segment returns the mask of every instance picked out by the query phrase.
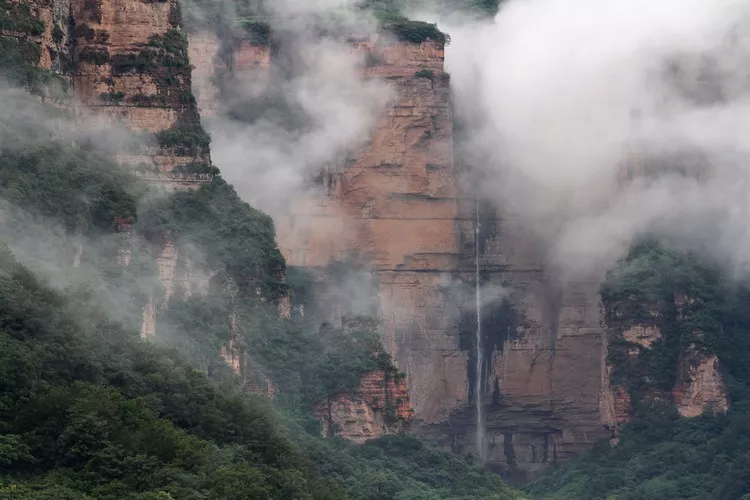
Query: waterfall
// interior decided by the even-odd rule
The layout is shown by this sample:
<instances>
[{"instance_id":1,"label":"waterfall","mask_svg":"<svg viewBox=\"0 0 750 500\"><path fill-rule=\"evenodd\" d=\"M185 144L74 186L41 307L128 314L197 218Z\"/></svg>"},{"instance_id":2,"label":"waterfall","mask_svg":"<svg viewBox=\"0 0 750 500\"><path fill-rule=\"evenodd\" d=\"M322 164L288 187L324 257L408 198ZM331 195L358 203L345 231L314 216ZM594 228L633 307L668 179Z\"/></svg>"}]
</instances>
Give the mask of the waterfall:
<instances>
[{"instance_id":1,"label":"waterfall","mask_svg":"<svg viewBox=\"0 0 750 500\"><path fill-rule=\"evenodd\" d=\"M478 455L480 462L484 463L486 459L485 440L485 434L482 407L482 382L483 354L481 328L481 299L480 276L480 259L479 240L480 236L479 207L479 200L477 197L476 204L476 208L475 267L475 298L476 302L475 306L476 310L476 371L475 375L476 379L475 388L476 422L477 427L476 434Z\"/></svg>"}]
</instances>

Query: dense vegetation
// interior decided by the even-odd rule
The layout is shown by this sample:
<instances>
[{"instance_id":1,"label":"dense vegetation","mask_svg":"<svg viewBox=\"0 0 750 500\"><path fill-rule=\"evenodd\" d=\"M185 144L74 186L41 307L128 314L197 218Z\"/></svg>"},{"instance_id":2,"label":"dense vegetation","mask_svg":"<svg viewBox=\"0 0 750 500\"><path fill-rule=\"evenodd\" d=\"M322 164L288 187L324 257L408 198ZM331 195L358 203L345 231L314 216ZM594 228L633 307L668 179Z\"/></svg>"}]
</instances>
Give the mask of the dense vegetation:
<instances>
[{"instance_id":1,"label":"dense vegetation","mask_svg":"<svg viewBox=\"0 0 750 500\"><path fill-rule=\"evenodd\" d=\"M0 74L7 80L13 84L24 87L34 94L55 99L65 99L68 95L68 85L65 80L49 70L41 69L36 66L40 57L40 50L39 45L33 42L4 37L0 37Z\"/></svg>"},{"instance_id":2,"label":"dense vegetation","mask_svg":"<svg viewBox=\"0 0 750 500\"><path fill-rule=\"evenodd\" d=\"M34 36L39 36L43 34L45 26L43 22L34 16L31 10L29 3L25 1L17 2L13 2L6 0L0 0L0 30Z\"/></svg>"},{"instance_id":3,"label":"dense vegetation","mask_svg":"<svg viewBox=\"0 0 750 500\"><path fill-rule=\"evenodd\" d=\"M605 441L571 463L549 473L530 486L529 491L540 498L561 499L701 499L705 498L744 499L750 498L750 404L750 313L747 308L750 298L750 287L734 281L716 266L694 254L679 251L650 239L635 246L630 253L608 277L602 288L602 297L608 312L608 325L617 327L616 309L625 321L655 321L649 309L659 307L662 338L647 348L621 341L610 346L610 362L614 365L613 382L627 387L633 402L633 420L624 428L618 445L613 448ZM670 391L676 382L678 359L688 346L718 355L732 405L728 415L706 415L693 419L679 418L674 408L668 405L655 406L647 396L655 391ZM693 300L682 303L679 315L675 309L675 300L686 296ZM636 357L626 355L628 349L638 349Z\"/></svg>"},{"instance_id":4,"label":"dense vegetation","mask_svg":"<svg viewBox=\"0 0 750 500\"><path fill-rule=\"evenodd\" d=\"M750 418L745 412L734 411L727 415L697 417L693 419L679 419L673 416L654 415L638 418L626 427L617 446L613 448L605 440L574 461L544 476L528 488L534 498L558 500L602 499L617 500L664 499L750 499L750 480L746 472L750 466Z\"/></svg>"},{"instance_id":5,"label":"dense vegetation","mask_svg":"<svg viewBox=\"0 0 750 500\"><path fill-rule=\"evenodd\" d=\"M65 80L53 72L37 67L41 54L41 46L30 38L42 35L45 29L44 23L34 15L28 2L24 1L16 2L5 0L0 0L0 30L18 35L17 37L0 37L0 75L14 85L26 88L31 93L47 98L59 100L68 97L68 86Z\"/></svg>"},{"instance_id":6,"label":"dense vegetation","mask_svg":"<svg viewBox=\"0 0 750 500\"><path fill-rule=\"evenodd\" d=\"M438 29L436 24L410 20L398 14L389 14L385 13L378 16L383 29L392 33L398 40L405 41L410 43L419 44L429 40L435 41L441 44L447 44L450 40L449 36Z\"/></svg>"},{"instance_id":7,"label":"dense vegetation","mask_svg":"<svg viewBox=\"0 0 750 500\"><path fill-rule=\"evenodd\" d=\"M19 498L82 498L83 494L98 498L159 498L161 490L180 498L247 498L343 496L340 488L323 479L294 448L270 410L244 396L225 391L167 351L143 344L136 335L111 322L81 291L67 298L38 282L28 270L16 264L6 248L0 257L0 341L3 345L0 381L3 396L0 408L4 494Z\"/></svg>"},{"instance_id":8,"label":"dense vegetation","mask_svg":"<svg viewBox=\"0 0 750 500\"><path fill-rule=\"evenodd\" d=\"M182 361L171 351L141 342L137 334L110 320L85 288L62 294L41 283L4 248L0 252L0 382L3 396L0 400L0 498L201 499L288 498L430 499L451 498L513 498L499 479L454 456L426 447L414 438L393 437L359 448L338 440L328 442L306 433L291 421L287 421L264 403L226 385L222 388Z\"/></svg>"}]
</instances>

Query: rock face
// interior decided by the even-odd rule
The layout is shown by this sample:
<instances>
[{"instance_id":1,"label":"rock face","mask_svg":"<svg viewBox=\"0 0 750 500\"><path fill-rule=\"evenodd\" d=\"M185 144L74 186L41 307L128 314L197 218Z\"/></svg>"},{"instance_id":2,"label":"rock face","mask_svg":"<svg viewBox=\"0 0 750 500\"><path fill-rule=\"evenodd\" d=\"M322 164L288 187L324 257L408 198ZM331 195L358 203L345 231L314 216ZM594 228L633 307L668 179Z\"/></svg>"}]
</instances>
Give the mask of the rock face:
<instances>
[{"instance_id":1,"label":"rock face","mask_svg":"<svg viewBox=\"0 0 750 500\"><path fill-rule=\"evenodd\" d=\"M275 218L280 248L290 266L320 267L355 255L372 267L378 286L383 343L399 369L407 373L406 385L414 412L412 430L459 452L476 453L476 403L479 396L485 414L488 460L499 470L522 477L576 453L607 433L601 424L599 405L603 354L597 283L578 283L560 287L545 269L534 241L509 213L500 216L483 207L479 210L480 230L477 237L477 208L467 170L457 166L453 156L453 127L448 76L444 71L443 45L432 41L416 44L374 38L351 41L353 49L366 52L365 78L384 78L392 87L394 97L383 110L368 141L349 156L345 164L332 166L317 176L319 197L294 200L287 214ZM351 439L360 440L376 434L377 414L361 395L348 394L326 403L332 419ZM482 372L478 381L473 291L478 277L484 290L482 315ZM220 42L196 37L193 50L214 61ZM265 67L265 52L253 51L256 71ZM501 285L509 292L504 300L490 299ZM201 98L201 107L216 109L216 104ZM479 249L480 276L475 272L477 245Z\"/></svg>"},{"instance_id":2,"label":"rock face","mask_svg":"<svg viewBox=\"0 0 750 500\"><path fill-rule=\"evenodd\" d=\"M677 370L677 379L672 394L679 414L685 417L695 417L707 411L723 413L729 409L729 402L726 385L720 372L718 357L713 353L699 347L693 342L689 342L681 347ZM691 313L689 309L696 302L693 298L683 294L676 294L674 301L678 321L688 318ZM696 338L701 338L704 334L699 330L691 332Z\"/></svg>"},{"instance_id":3,"label":"rock face","mask_svg":"<svg viewBox=\"0 0 750 500\"><path fill-rule=\"evenodd\" d=\"M324 436L335 434L358 443L408 429L413 417L413 410L409 403L405 380L391 373L376 371L368 374L363 377L357 390L352 393L340 393L317 405L314 410L316 417L324 424L322 431Z\"/></svg>"},{"instance_id":4,"label":"rock face","mask_svg":"<svg viewBox=\"0 0 750 500\"><path fill-rule=\"evenodd\" d=\"M70 0L54 0L50 1L36 0L25 2L10 0L3 0L0 4L0 9L7 13L7 20L16 22L0 23L0 33L4 37L11 37L21 41L36 43L40 49L38 63L39 67L61 73L66 73L70 65L70 56L68 48L68 17L70 6Z\"/></svg>"},{"instance_id":5,"label":"rock face","mask_svg":"<svg viewBox=\"0 0 750 500\"><path fill-rule=\"evenodd\" d=\"M217 87L214 82L214 75L219 72L222 65L220 57L221 43L216 34L209 31L189 34L189 55L190 61L194 68L192 72L193 88L197 100L199 115L204 119L214 116L217 110L219 96Z\"/></svg>"},{"instance_id":6,"label":"rock face","mask_svg":"<svg viewBox=\"0 0 750 500\"><path fill-rule=\"evenodd\" d=\"M693 301L680 293L656 302L613 301L605 304L605 331L609 354L604 361L602 404L602 421L609 428L611 438L615 444L621 427L637 409L656 410L675 408L683 417L695 417L707 411L726 412L729 406L726 386L721 375L717 356L692 342L683 343L682 339L690 333L700 339L701 332L686 332L681 326L690 313L685 311L685 305Z\"/></svg>"},{"instance_id":7,"label":"rock face","mask_svg":"<svg viewBox=\"0 0 750 500\"><path fill-rule=\"evenodd\" d=\"M176 0L149 2L126 0L71 0L72 38L74 53L73 81L77 102L83 105L76 108L80 119L85 122L95 120L110 124L119 124L133 131L144 133L171 132L169 136L152 139L153 146L137 145L134 150L118 155L121 163L133 166L146 181L161 185L167 190L190 189L210 180L210 174L201 174L194 169L187 172L173 172L173 168L190 164L210 164L208 147L184 147L180 136L201 127L191 87L191 71L187 50L187 42L180 28L179 9Z\"/></svg>"},{"instance_id":8,"label":"rock face","mask_svg":"<svg viewBox=\"0 0 750 500\"><path fill-rule=\"evenodd\" d=\"M70 96L70 72L72 67L70 49L70 33L68 21L71 0L0 0L0 37L6 58L4 65L7 69L15 69L16 77L11 77L12 82L25 85L32 93L48 103L67 109L72 107ZM23 82L17 80L20 75Z\"/></svg>"},{"instance_id":9,"label":"rock face","mask_svg":"<svg viewBox=\"0 0 750 500\"><path fill-rule=\"evenodd\" d=\"M718 359L716 355L707 355L691 346L680 363L678 383L673 390L675 401L679 414L685 417L693 417L698 416L708 410L718 413L725 413L729 407L726 387L718 368Z\"/></svg>"},{"instance_id":10,"label":"rock face","mask_svg":"<svg viewBox=\"0 0 750 500\"><path fill-rule=\"evenodd\" d=\"M222 82L228 81L241 86L245 95L260 94L265 89L268 82L271 57L270 45L243 40L242 33L223 34L223 39L215 32L202 29L189 33L189 55L193 70L193 85L201 118L208 119L215 117L223 103L221 99Z\"/></svg>"},{"instance_id":11,"label":"rock face","mask_svg":"<svg viewBox=\"0 0 750 500\"><path fill-rule=\"evenodd\" d=\"M365 76L385 78L394 88L395 96L382 112L372 137L360 150L351 155L346 166L321 173L319 180L323 195L321 199L297 200L287 215L276 219L280 249L291 266L322 266L347 254L362 256L374 269L378 280L382 316L385 322L383 341L400 368L409 372L409 390L417 417L429 420L445 418L447 411L465 396L466 383L452 374L465 369L465 356L455 352L455 335L444 326L450 321L450 312L439 285L450 282L459 254L458 227L458 207L455 189L452 153L452 123L447 75L443 71L443 47L431 41L418 45L407 43L381 43L377 41L359 42L358 49L370 52L368 59L379 62L365 69ZM426 77L415 76L422 69Z\"/></svg>"}]
</instances>

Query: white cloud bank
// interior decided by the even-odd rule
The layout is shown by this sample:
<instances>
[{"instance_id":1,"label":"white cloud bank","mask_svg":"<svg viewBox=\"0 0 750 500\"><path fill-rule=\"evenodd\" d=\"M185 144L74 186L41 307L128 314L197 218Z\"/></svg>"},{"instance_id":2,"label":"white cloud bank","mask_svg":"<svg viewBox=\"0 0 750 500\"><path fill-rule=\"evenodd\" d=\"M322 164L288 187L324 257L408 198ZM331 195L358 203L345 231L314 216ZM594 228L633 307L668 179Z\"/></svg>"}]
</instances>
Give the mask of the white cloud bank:
<instances>
[{"instance_id":1,"label":"white cloud bank","mask_svg":"<svg viewBox=\"0 0 750 500\"><path fill-rule=\"evenodd\" d=\"M519 217L535 232L551 263L575 280L610 267L638 234L654 230L715 253L741 271L750 264L750 236L747 231L748 191L744 185L750 163L750 0L508 0L493 21L478 25L450 18L441 20L440 27L453 37L446 56L460 116L468 124L469 149L474 165L484 176L484 193L507 216ZM640 144L648 165L655 166L655 157L671 167L686 162L675 155L687 153L687 161L710 166L699 179L662 171L659 175L624 185L618 178L626 152L635 150L634 144ZM633 119L635 109L640 111L640 122Z\"/></svg>"}]
</instances>

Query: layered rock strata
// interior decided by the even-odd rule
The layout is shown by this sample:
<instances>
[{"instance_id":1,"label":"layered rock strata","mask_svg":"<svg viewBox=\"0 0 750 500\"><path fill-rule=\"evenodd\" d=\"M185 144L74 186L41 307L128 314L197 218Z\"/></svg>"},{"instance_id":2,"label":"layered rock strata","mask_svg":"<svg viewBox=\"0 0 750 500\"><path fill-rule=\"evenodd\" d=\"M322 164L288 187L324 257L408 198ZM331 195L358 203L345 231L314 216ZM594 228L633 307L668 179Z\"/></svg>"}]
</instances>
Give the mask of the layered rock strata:
<instances>
[{"instance_id":1,"label":"layered rock strata","mask_svg":"<svg viewBox=\"0 0 750 500\"><path fill-rule=\"evenodd\" d=\"M444 71L443 45L432 41L416 44L375 38L351 42L355 49L367 52L364 77L385 79L392 87L394 98L385 106L368 141L341 166L328 168L319 175L320 198L295 200L287 215L276 217L280 248L290 265L319 267L355 254L373 268L378 282L384 344L399 368L407 373L407 386L415 414L412 430L463 453L477 452L475 398L480 396L487 422L488 460L500 470L519 475L540 470L581 450L605 434L599 415L602 344L596 283L573 283L560 288L544 267L533 238L507 213L501 218L485 209L479 239L475 235L477 214L468 172L457 169L453 157L453 127L449 95L449 77ZM510 291L509 302L490 304L483 313L484 366L479 384L476 374L472 292L476 279L475 250L480 245L480 279L489 292L501 284ZM348 400L337 408L350 423L355 402Z\"/></svg>"},{"instance_id":2,"label":"layered rock strata","mask_svg":"<svg viewBox=\"0 0 750 500\"><path fill-rule=\"evenodd\" d=\"M374 269L379 285L384 344L401 369L408 372L409 391L417 417L428 421L439 420L466 396L466 381L454 374L465 371L466 355L456 350L455 334L447 327L453 314L439 286L449 283L459 257L458 213L453 170L452 145L453 128L449 100L449 79L443 68L444 53L442 44L430 41L419 44L376 39L353 43L355 49L365 51L370 65L364 69L364 77L384 78L392 87L394 97L384 108L370 138L359 150L352 153L345 165L322 172L318 179L321 197L316 199L296 199L287 214L276 218L279 246L290 265L316 267L352 254L361 257Z\"/></svg>"},{"instance_id":3,"label":"layered rock strata","mask_svg":"<svg viewBox=\"0 0 750 500\"><path fill-rule=\"evenodd\" d=\"M480 454L481 445L489 465L512 481L523 482L556 462L564 461L606 435L600 421L599 402L601 383L602 343L598 282L559 282L555 273L545 266L543 247L512 213L495 211L488 203L477 203L469 180L473 178L467 167L459 166L457 176L459 214L458 225L461 254L455 273L456 281L462 285L454 299L464 307L457 320L444 326L456 334L456 351L466 356L460 375L466 387L465 399L451 408L446 419L425 423L421 433L460 453ZM483 414L485 443L477 443L477 397ZM479 287L481 334L477 340L476 283Z\"/></svg>"},{"instance_id":4,"label":"layered rock strata","mask_svg":"<svg viewBox=\"0 0 750 500\"><path fill-rule=\"evenodd\" d=\"M0 38L3 48L17 49L23 57L23 64L40 71L24 82L34 94L55 102L59 96L52 92L49 75L55 74L52 83L69 85L74 90L75 102L65 101L83 127L107 131L108 139L124 139L116 155L117 162L132 168L137 178L167 192L196 189L213 179L207 134L203 131L192 87L191 65L188 52L188 41L181 27L180 9L177 0L0 0ZM216 270L208 267L169 232L149 235L149 242L157 267L162 293L148 296L143 306L140 330L142 338L149 339L157 335L157 318L171 298L207 294ZM224 66L240 76L258 64L268 66L269 52L247 43L239 43ZM118 266L131 266L138 236L133 234L133 220L117 217L113 222L121 238L110 256ZM243 335L235 314L231 314L232 335L222 354L232 369L244 376L248 375ZM248 380L248 388L272 396L275 390L270 382L259 375L260 384ZM282 318L291 315L289 297L282 297L278 305ZM74 257L74 265L79 266L84 250L82 246ZM200 51L193 54L200 68L205 66ZM208 51L215 50L209 39ZM40 80L46 87L36 88Z\"/></svg>"},{"instance_id":5,"label":"layered rock strata","mask_svg":"<svg viewBox=\"0 0 750 500\"><path fill-rule=\"evenodd\" d=\"M716 355L703 353L694 346L690 346L683 355L678 367L679 372L677 383L672 392L678 412L682 417L696 417L707 411L718 413L725 413L729 408L729 403L726 385L719 370L719 361Z\"/></svg>"},{"instance_id":6,"label":"layered rock strata","mask_svg":"<svg viewBox=\"0 0 750 500\"><path fill-rule=\"evenodd\" d=\"M374 270L378 285L383 342L406 379L378 372L368 374L356 392L334 396L318 408L320 417L346 437L358 441L400 429L413 418L412 430L459 452L474 453L486 445L489 464L519 479L566 458L605 434L602 421L616 440L619 427L627 421L636 401L611 360L617 356L634 364L664 339L664 310L674 311L676 321L687 298L678 296L671 304L650 304L646 316L629 315L608 303L602 329L597 283L560 283L544 263L539 244L514 215L476 206L468 170L460 168L453 159L453 129L448 76L444 71L444 47L439 42L408 43L375 36L351 41L352 49L366 53L363 78L382 78L391 85L394 97L384 108L370 138L344 162L318 175L319 197L295 200L288 212L276 218L280 246L289 265L320 267L356 254ZM269 45L234 34L225 39L210 31L191 36L189 47L181 30L177 0L62 0L21 2L0 0L0 35L32 49L25 53L31 63L72 79L81 121L98 119L142 133L152 146L123 152L117 159L135 169L141 178L170 190L193 189L211 180L207 142L201 134L198 109L208 117L221 111L221 76L230 76L261 93L267 84L272 54ZM683 416L695 416L707 410L724 411L730 406L716 356L691 344L679 347L672 387L652 387L638 397L649 404L673 404ZM158 243L157 260L165 297L149 299L143 311L142 336L156 335L156 314L171 296L205 292L211 272L197 268L166 234ZM231 340L222 353L231 367L242 375L249 373L240 329L233 315ZM476 443L476 401L484 413L487 443ZM481 337L476 338L477 323L472 294L478 282L481 296ZM250 389L273 395L273 384L259 376ZM126 244L114 257L120 265L129 266L132 256ZM199 96L198 108L192 93L191 61ZM292 303L282 299L281 316L291 315Z\"/></svg>"},{"instance_id":7,"label":"layered rock strata","mask_svg":"<svg viewBox=\"0 0 750 500\"><path fill-rule=\"evenodd\" d=\"M386 435L403 431L407 429L413 417L413 410L410 405L405 380L392 373L381 371L374 371L363 376L357 391L335 394L314 407L315 416L324 424L322 430L324 436L338 435L355 442L360 443Z\"/></svg>"},{"instance_id":8,"label":"layered rock strata","mask_svg":"<svg viewBox=\"0 0 750 500\"><path fill-rule=\"evenodd\" d=\"M203 172L201 168L174 169L178 167L210 164L207 140L202 144L200 121L191 87L191 69L188 57L186 39L180 28L179 8L176 0L149 2L126 0L71 0L72 38L75 66L73 77L78 116L82 121L121 125L126 129L139 133L132 149L117 156L120 163L132 166L143 178L168 190L190 189L210 180L211 174Z\"/></svg>"},{"instance_id":9,"label":"layered rock strata","mask_svg":"<svg viewBox=\"0 0 750 500\"><path fill-rule=\"evenodd\" d=\"M605 330L609 354L604 362L604 372L602 402L602 419L615 443L622 425L628 422L634 411L641 409L668 410L673 407L683 417L695 417L707 411L722 413L728 411L729 403L726 385L721 374L717 356L704 348L698 348L694 342L683 342L682 337L689 333L700 338L701 332L682 332L681 323L684 319L684 306L691 300L680 294L675 294L672 298L650 303L632 303L628 301L619 301L607 304L605 310L606 326ZM662 381L655 369L674 375ZM676 355L669 354L676 349Z\"/></svg>"}]
</instances>

